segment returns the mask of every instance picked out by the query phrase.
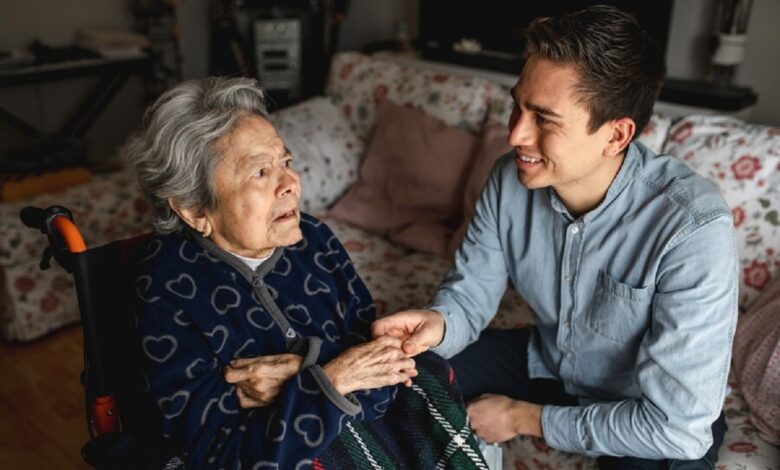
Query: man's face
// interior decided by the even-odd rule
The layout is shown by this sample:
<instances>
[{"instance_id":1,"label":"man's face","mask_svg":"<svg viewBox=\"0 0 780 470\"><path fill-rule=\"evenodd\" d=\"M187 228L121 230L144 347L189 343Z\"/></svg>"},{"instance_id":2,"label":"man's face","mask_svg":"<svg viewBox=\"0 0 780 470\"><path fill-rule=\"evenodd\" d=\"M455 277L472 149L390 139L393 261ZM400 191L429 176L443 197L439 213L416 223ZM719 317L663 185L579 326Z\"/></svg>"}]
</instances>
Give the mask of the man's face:
<instances>
[{"instance_id":1,"label":"man's face","mask_svg":"<svg viewBox=\"0 0 780 470\"><path fill-rule=\"evenodd\" d=\"M604 158L605 148L612 135L612 130L607 123L592 134L588 132L590 113L577 99L574 91L579 78L573 65L556 63L532 54L526 63L517 83L512 91L515 103L509 124L509 143L515 147L519 182L530 189L552 186L570 209L586 196L595 192L605 193L617 171L613 159Z\"/></svg>"}]
</instances>

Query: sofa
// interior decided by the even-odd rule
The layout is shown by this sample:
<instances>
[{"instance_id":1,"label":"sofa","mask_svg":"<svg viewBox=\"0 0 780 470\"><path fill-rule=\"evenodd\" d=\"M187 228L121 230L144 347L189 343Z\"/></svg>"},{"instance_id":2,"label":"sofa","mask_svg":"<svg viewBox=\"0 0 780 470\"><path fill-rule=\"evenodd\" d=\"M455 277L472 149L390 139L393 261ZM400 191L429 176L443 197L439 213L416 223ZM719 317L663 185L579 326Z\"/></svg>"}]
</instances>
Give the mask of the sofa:
<instances>
[{"instance_id":1,"label":"sofa","mask_svg":"<svg viewBox=\"0 0 780 470\"><path fill-rule=\"evenodd\" d=\"M426 115L443 125L473 136L475 149L491 138L494 149L505 145L505 127L512 104L507 87L483 78L455 74L347 51L334 57L324 95L275 112L271 119L292 153L302 180L302 209L321 217L334 230L350 254L359 274L372 292L379 315L426 305L450 265L451 247L445 251L414 248L416 237L402 239L389 232L364 227L345 221L344 211L333 210L363 176L361 167L385 100ZM679 157L697 171L715 182L732 208L740 258L739 314L744 315L780 267L780 195L780 129L750 124L729 117L695 115L676 118L656 113L638 140L652 149ZM38 266L45 240L17 222L21 206L61 204L71 208L89 246L149 231L149 209L132 177L125 171L97 177L87 185L0 206L0 296L0 330L5 341L30 341L79 319L71 278L59 268L41 272ZM780 468L780 449L760 438L735 380L730 380L729 392L724 403L729 428L719 455L718 469ZM596 468L595 460L550 449L541 439L518 437L502 445L504 468ZM516 327L533 322L531 311L509 285L491 326ZM452 200L466 201L459 219L468 219L468 194L456 194ZM465 221L449 221L453 238ZM477 171L466 166L465 173Z\"/></svg>"}]
</instances>

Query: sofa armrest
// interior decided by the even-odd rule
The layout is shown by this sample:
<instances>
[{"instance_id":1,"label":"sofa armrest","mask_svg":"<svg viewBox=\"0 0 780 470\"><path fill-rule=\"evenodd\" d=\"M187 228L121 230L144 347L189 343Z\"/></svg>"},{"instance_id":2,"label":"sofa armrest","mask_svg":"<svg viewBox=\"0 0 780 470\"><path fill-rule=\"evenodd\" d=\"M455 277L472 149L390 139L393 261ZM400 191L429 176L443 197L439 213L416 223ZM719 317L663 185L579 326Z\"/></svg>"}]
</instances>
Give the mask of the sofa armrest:
<instances>
[{"instance_id":1,"label":"sofa armrest","mask_svg":"<svg viewBox=\"0 0 780 470\"><path fill-rule=\"evenodd\" d=\"M137 183L131 173L126 170L109 174L97 175L88 183L56 192L42 194L29 199L0 204L0 218L3 222L0 226L0 266L5 267L15 266L32 259L39 260L48 242L43 235L23 225L19 218L20 209L28 205L47 207L53 205L60 205L72 210L75 221L89 247L151 231L151 210Z\"/></svg>"}]
</instances>

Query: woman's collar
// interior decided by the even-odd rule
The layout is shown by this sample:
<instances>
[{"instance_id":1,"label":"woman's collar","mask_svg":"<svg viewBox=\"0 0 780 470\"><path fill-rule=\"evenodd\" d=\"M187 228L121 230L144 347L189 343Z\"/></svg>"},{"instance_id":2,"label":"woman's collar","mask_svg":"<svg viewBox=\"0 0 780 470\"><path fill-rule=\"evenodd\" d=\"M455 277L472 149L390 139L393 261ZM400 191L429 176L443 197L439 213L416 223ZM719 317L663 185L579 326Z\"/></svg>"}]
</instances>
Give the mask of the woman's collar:
<instances>
[{"instance_id":1,"label":"woman's collar","mask_svg":"<svg viewBox=\"0 0 780 470\"><path fill-rule=\"evenodd\" d=\"M239 272L249 281L257 277L264 277L267 273L271 271L282 255L284 250L277 247L268 259L259 266L256 271L251 270L248 265L233 254L219 247L212 241L190 227L186 227L186 234L205 250L220 260L228 264Z\"/></svg>"}]
</instances>

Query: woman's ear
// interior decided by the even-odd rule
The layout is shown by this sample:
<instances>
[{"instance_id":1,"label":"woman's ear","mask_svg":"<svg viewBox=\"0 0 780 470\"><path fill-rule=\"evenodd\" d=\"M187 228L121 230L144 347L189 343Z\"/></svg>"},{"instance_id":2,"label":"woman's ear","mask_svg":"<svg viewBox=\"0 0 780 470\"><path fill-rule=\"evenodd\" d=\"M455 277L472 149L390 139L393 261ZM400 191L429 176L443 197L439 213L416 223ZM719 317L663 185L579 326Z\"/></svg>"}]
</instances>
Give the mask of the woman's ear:
<instances>
[{"instance_id":1,"label":"woman's ear","mask_svg":"<svg viewBox=\"0 0 780 470\"><path fill-rule=\"evenodd\" d=\"M204 237L208 237L212 231L212 227L210 219L207 214L201 211L197 211L190 208L181 207L174 198L169 198L168 202L173 211L186 223L192 228L202 234Z\"/></svg>"},{"instance_id":2,"label":"woman's ear","mask_svg":"<svg viewBox=\"0 0 780 470\"><path fill-rule=\"evenodd\" d=\"M624 117L611 121L612 133L603 153L607 156L615 156L620 154L624 151L631 141L636 131L636 126L634 120L628 117Z\"/></svg>"}]
</instances>

